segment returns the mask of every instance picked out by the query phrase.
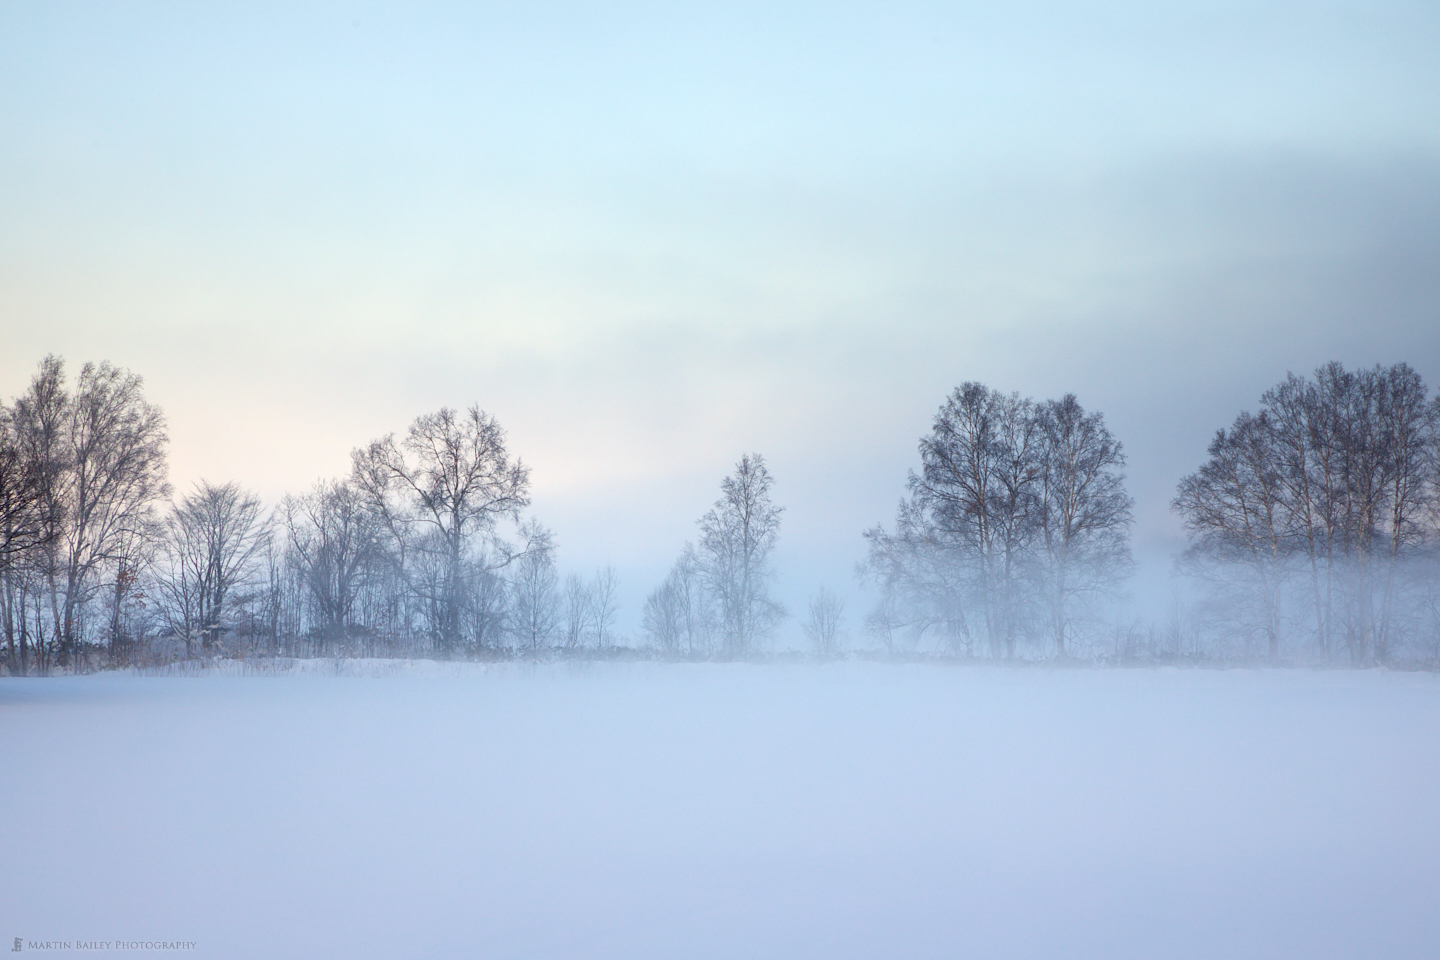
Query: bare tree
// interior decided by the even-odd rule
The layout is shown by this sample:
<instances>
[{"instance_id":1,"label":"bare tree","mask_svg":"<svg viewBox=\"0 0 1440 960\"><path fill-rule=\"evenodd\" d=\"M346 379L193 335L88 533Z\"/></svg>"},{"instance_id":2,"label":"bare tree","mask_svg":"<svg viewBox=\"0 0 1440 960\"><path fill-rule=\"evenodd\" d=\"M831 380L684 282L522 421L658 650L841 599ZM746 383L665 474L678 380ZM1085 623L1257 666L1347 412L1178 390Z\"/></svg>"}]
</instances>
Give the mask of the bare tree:
<instances>
[{"instance_id":1,"label":"bare tree","mask_svg":"<svg viewBox=\"0 0 1440 960\"><path fill-rule=\"evenodd\" d=\"M757 640L764 636L785 614L784 608L769 596L769 586L773 575L768 562L777 540L782 508L773 504L770 494L773 481L760 454L744 455L732 475L721 481L722 496L700 521L702 569L717 605L726 652L734 657L748 655Z\"/></svg>"},{"instance_id":2,"label":"bare tree","mask_svg":"<svg viewBox=\"0 0 1440 960\"><path fill-rule=\"evenodd\" d=\"M1284 499L1278 467L1280 455L1269 418L1242 413L1229 431L1220 430L1208 448L1209 458L1199 471L1182 479L1172 507L1183 516L1192 541L1182 559L1182 569L1220 591L1224 598L1219 606L1241 630L1254 623L1265 638L1270 659L1278 659L1281 641L1281 598L1287 571L1288 544L1292 535L1291 516Z\"/></svg>"},{"instance_id":3,"label":"bare tree","mask_svg":"<svg viewBox=\"0 0 1440 960\"><path fill-rule=\"evenodd\" d=\"M647 597L643 613L643 625L653 644L664 653L671 656L685 655L696 656L708 653L714 628L713 604L704 582L698 557L692 544L688 543L660 586Z\"/></svg>"},{"instance_id":4,"label":"bare tree","mask_svg":"<svg viewBox=\"0 0 1440 960\"><path fill-rule=\"evenodd\" d=\"M1045 607L1057 655L1064 658L1077 604L1093 596L1112 596L1130 572L1131 563L1128 538L1134 502L1125 490L1123 468L1126 462L1121 444L1113 438L1099 413L1086 413L1072 393L1059 400L1048 402L1037 410L1040 439L1038 480L1039 572Z\"/></svg>"},{"instance_id":5,"label":"bare tree","mask_svg":"<svg viewBox=\"0 0 1440 960\"><path fill-rule=\"evenodd\" d=\"M915 640L936 632L953 651L972 654L980 637L992 656L1014 657L1021 638L1047 636L1057 655L1066 656L1068 639L1084 601L1114 592L1128 571L1131 500L1123 489L1123 453L1098 414L1087 414L1073 396L1042 404L969 381L950 394L919 446L921 470L909 476L909 498L900 504L893 532L878 526L866 532L870 550L860 575L881 585L881 606L868 621L893 642L897 630Z\"/></svg>"},{"instance_id":6,"label":"bare tree","mask_svg":"<svg viewBox=\"0 0 1440 960\"><path fill-rule=\"evenodd\" d=\"M931 433L920 440L921 471L909 476L910 501L901 505L894 535L878 527L865 534L871 543L869 567L913 631L920 633L939 627L952 646L970 651L975 629L981 629L993 655L1014 656L1016 642L1028 626L1031 548L1042 503L1038 495L1041 468L1039 423L1034 402L968 381L954 391L936 415Z\"/></svg>"},{"instance_id":7,"label":"bare tree","mask_svg":"<svg viewBox=\"0 0 1440 960\"><path fill-rule=\"evenodd\" d=\"M923 503L914 497L900 501L893 533L878 524L863 534L869 543L867 559L858 569L862 581L876 581L881 591L880 603L866 618L867 631L881 638L887 650L893 653L900 642L918 643L928 634L937 634L950 651L973 656L975 638L969 613L975 578L962 559L966 554L937 522L932 521Z\"/></svg>"},{"instance_id":8,"label":"bare tree","mask_svg":"<svg viewBox=\"0 0 1440 960\"><path fill-rule=\"evenodd\" d=\"M844 600L832 591L822 586L809 600L809 617L804 627L807 636L818 655L825 656L833 655L837 652L844 609Z\"/></svg>"},{"instance_id":9,"label":"bare tree","mask_svg":"<svg viewBox=\"0 0 1440 960\"><path fill-rule=\"evenodd\" d=\"M499 538L496 527L503 520L519 521L520 511L528 505L529 472L519 460L511 460L506 450L504 432L495 420L474 406L462 415L448 408L415 419L402 441L389 436L353 452L353 480L370 507L385 523L398 569L423 602L432 635L440 648L452 653L462 647L462 629L468 626L475 645L484 644L495 625L492 618L495 573L522 554Z\"/></svg>"},{"instance_id":10,"label":"bare tree","mask_svg":"<svg viewBox=\"0 0 1440 960\"><path fill-rule=\"evenodd\" d=\"M299 569L315 614L317 639L323 644L348 645L355 631L355 610L363 585L377 574L383 558L381 521L354 484L345 480L317 484L309 494L284 499L279 515L286 530L290 554Z\"/></svg>"},{"instance_id":11,"label":"bare tree","mask_svg":"<svg viewBox=\"0 0 1440 960\"><path fill-rule=\"evenodd\" d=\"M1331 362L1306 379L1292 374L1262 397L1262 411L1253 417L1243 414L1229 434L1219 434L1201 471L1183 481L1175 505L1191 530L1190 568L1230 585L1231 594L1257 596L1272 657L1277 656L1283 596L1287 588L1308 606L1319 655L1327 658L1343 644L1353 662L1388 659L1399 625L1414 617L1400 608L1408 582L1405 566L1418 561L1436 530L1427 518L1436 494L1433 469L1438 414L1419 375L1404 364L1353 371Z\"/></svg>"},{"instance_id":12,"label":"bare tree","mask_svg":"<svg viewBox=\"0 0 1440 960\"><path fill-rule=\"evenodd\" d=\"M160 410L143 399L141 378L105 363L84 365L72 393L66 391L63 361L51 355L44 360L28 391L14 404L13 421L17 441L44 476L41 508L46 546L38 553L34 566L48 601L49 643L45 643L44 617L36 617L36 633L42 655L55 650L61 664L69 663L81 653L86 606L107 583L107 575L137 563L135 552L153 540L158 530L155 506L170 492L166 483L165 424Z\"/></svg>"},{"instance_id":13,"label":"bare tree","mask_svg":"<svg viewBox=\"0 0 1440 960\"><path fill-rule=\"evenodd\" d=\"M258 571L256 562L264 557L271 535L259 499L233 483L218 486L203 480L176 505L167 522L164 568L160 581L171 629L185 637L189 654L197 637L206 651L215 648L223 632L230 628L234 613L248 598L245 592Z\"/></svg>"},{"instance_id":14,"label":"bare tree","mask_svg":"<svg viewBox=\"0 0 1440 960\"><path fill-rule=\"evenodd\" d=\"M931 434L920 441L922 472L910 476L910 488L918 509L928 517L930 531L966 577L965 590L980 616L993 653L1013 656L1017 639L1025 628L1025 565L1038 511L1037 488L1040 473L1038 424L1034 402L971 382L958 387L938 413Z\"/></svg>"},{"instance_id":15,"label":"bare tree","mask_svg":"<svg viewBox=\"0 0 1440 960\"><path fill-rule=\"evenodd\" d=\"M560 625L560 615L558 589L559 579L555 569L553 535L533 521L525 535L532 546L513 566L511 589L513 604L511 629L521 646L535 652L551 643Z\"/></svg>"},{"instance_id":16,"label":"bare tree","mask_svg":"<svg viewBox=\"0 0 1440 960\"><path fill-rule=\"evenodd\" d=\"M654 647L664 654L673 657L679 653L683 639L683 616L682 599L672 576L667 575L666 580L647 596L642 612L642 628Z\"/></svg>"},{"instance_id":17,"label":"bare tree","mask_svg":"<svg viewBox=\"0 0 1440 960\"><path fill-rule=\"evenodd\" d=\"M466 575L461 587L461 636L465 642L464 650L471 655L492 655L499 653L512 626L513 607L510 584L501 573L501 567L509 567L508 563L496 564L483 554L467 566ZM527 553L513 554L515 561L521 561Z\"/></svg>"},{"instance_id":18,"label":"bare tree","mask_svg":"<svg viewBox=\"0 0 1440 960\"><path fill-rule=\"evenodd\" d=\"M38 474L40 499L38 513L40 528L38 539L42 546L29 557L25 577L15 577L13 568L8 579L7 601L15 608L13 619L18 626L21 671L28 674L33 663L42 675L48 673L50 663L60 648L63 638L62 606L55 589L62 582L67 553L60 539L65 535L70 514L66 478L72 466L66 437L72 400L66 387L63 360L50 354L42 362L27 391L14 403L13 418L17 443Z\"/></svg>"},{"instance_id":19,"label":"bare tree","mask_svg":"<svg viewBox=\"0 0 1440 960\"><path fill-rule=\"evenodd\" d=\"M1396 631L1402 564L1420 550L1435 532L1424 523L1438 492L1431 471L1440 422L1435 404L1427 402L1427 388L1418 374L1406 364L1376 370L1376 445L1381 449L1381 481L1384 487L1377 498L1383 511L1377 523L1384 536L1377 549L1381 567L1380 604L1373 642L1376 659L1388 662Z\"/></svg>"},{"instance_id":20,"label":"bare tree","mask_svg":"<svg viewBox=\"0 0 1440 960\"><path fill-rule=\"evenodd\" d=\"M592 612L591 589L577 573L569 573L565 579L564 586L562 627L564 644L567 649L574 649L584 645L589 629Z\"/></svg>"},{"instance_id":21,"label":"bare tree","mask_svg":"<svg viewBox=\"0 0 1440 960\"><path fill-rule=\"evenodd\" d=\"M52 525L47 523L42 511L48 483L47 465L28 456L15 434L16 430L11 411L0 403L0 571L6 570L13 557L42 545Z\"/></svg>"},{"instance_id":22,"label":"bare tree","mask_svg":"<svg viewBox=\"0 0 1440 960\"><path fill-rule=\"evenodd\" d=\"M603 649L609 646L611 641L611 634L618 612L618 600L619 582L618 575L613 566L605 566L596 572L589 590L589 595L591 608L590 621L593 627L597 647Z\"/></svg>"},{"instance_id":23,"label":"bare tree","mask_svg":"<svg viewBox=\"0 0 1440 960\"><path fill-rule=\"evenodd\" d=\"M34 450L22 443L11 411L0 404L0 617L3 621L7 659L11 672L28 673L30 636L24 612L31 585L26 573L35 568L41 552L59 532L59 524L46 511L56 503L48 494L54 482L55 464L39 458Z\"/></svg>"},{"instance_id":24,"label":"bare tree","mask_svg":"<svg viewBox=\"0 0 1440 960\"><path fill-rule=\"evenodd\" d=\"M162 525L156 524L128 532L128 539L117 545L114 562L106 567L107 577L101 584L104 589L105 638L111 663L127 662L153 623L154 611L147 584L151 577L153 564L162 546Z\"/></svg>"}]
</instances>

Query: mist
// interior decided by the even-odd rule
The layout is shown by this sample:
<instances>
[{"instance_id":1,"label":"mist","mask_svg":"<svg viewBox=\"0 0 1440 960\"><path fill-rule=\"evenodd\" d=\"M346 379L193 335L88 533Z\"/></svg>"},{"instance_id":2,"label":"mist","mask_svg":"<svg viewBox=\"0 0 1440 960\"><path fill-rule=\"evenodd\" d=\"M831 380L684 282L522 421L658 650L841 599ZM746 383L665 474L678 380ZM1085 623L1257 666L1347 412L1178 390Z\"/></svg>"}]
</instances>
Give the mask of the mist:
<instances>
[{"instance_id":1,"label":"mist","mask_svg":"<svg viewBox=\"0 0 1440 960\"><path fill-rule=\"evenodd\" d=\"M1435 700L1440 634L1440 18L1432 4L1035 2L988 11L936 4L495 4L9 5L0 11L0 708L7 831L0 925L17 949L248 956L620 956L1403 957L1436 953Z\"/></svg>"}]
</instances>

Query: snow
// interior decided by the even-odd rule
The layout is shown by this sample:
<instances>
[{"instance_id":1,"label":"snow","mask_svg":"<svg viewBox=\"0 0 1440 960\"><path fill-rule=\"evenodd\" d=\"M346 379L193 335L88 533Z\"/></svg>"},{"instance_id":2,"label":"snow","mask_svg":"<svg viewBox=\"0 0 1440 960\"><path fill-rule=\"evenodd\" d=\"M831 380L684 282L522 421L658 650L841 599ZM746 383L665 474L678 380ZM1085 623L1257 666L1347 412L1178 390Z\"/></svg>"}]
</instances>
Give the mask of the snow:
<instances>
[{"instance_id":1,"label":"snow","mask_svg":"<svg viewBox=\"0 0 1440 960\"><path fill-rule=\"evenodd\" d=\"M621 957L1372 958L1440 955L1440 676L1379 671L1049 669L848 662L825 665L445 664L368 661L283 664L284 676L0 678L5 827L0 833L0 938L197 941L194 957Z\"/></svg>"}]
</instances>

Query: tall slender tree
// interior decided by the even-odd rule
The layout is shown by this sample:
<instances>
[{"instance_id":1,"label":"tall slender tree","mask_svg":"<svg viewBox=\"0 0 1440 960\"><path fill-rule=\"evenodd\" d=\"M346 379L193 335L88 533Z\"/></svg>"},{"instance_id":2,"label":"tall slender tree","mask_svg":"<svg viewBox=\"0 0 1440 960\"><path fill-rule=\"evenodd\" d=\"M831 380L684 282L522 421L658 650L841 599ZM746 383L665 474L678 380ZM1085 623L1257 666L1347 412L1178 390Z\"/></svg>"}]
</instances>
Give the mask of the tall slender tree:
<instances>
[{"instance_id":1,"label":"tall slender tree","mask_svg":"<svg viewBox=\"0 0 1440 960\"><path fill-rule=\"evenodd\" d=\"M532 547L512 565L510 592L512 609L510 629L520 646L534 653L551 644L559 629L561 618L558 575L555 568L555 548L553 535L533 520L523 534Z\"/></svg>"},{"instance_id":2,"label":"tall slender tree","mask_svg":"<svg viewBox=\"0 0 1440 960\"><path fill-rule=\"evenodd\" d=\"M1072 393L1059 400L1048 401L1035 411L1040 438L1037 471L1038 571L1043 602L1058 657L1067 655L1067 639L1072 629L1077 606L1093 596L1113 596L1130 571L1129 533L1134 502L1125 489L1123 446L1112 436L1099 412L1086 413Z\"/></svg>"},{"instance_id":3,"label":"tall slender tree","mask_svg":"<svg viewBox=\"0 0 1440 960\"><path fill-rule=\"evenodd\" d=\"M769 588L773 576L769 558L776 544L783 508L774 504L770 493L773 481L760 454L743 455L732 474L721 481L722 496L699 522L703 574L717 604L725 652L732 656L748 656L756 644L785 614L784 607L770 597Z\"/></svg>"}]
</instances>

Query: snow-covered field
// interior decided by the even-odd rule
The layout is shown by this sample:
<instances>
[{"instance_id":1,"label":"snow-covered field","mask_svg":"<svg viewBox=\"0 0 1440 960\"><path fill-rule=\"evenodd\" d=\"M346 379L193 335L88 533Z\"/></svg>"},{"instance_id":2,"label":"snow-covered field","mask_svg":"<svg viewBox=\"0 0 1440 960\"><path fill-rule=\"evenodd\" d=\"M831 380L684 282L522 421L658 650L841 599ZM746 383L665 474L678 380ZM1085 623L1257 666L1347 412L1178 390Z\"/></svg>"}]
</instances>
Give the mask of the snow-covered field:
<instances>
[{"instance_id":1,"label":"snow-covered field","mask_svg":"<svg viewBox=\"0 0 1440 960\"><path fill-rule=\"evenodd\" d=\"M1123 670L910 666L850 662L830 665L363 665L344 677L324 663L281 676L1 678L0 946L28 941L196 940L195 957L1049 958L1430 957L1440 955L1440 676L1383 672Z\"/></svg>"}]
</instances>

